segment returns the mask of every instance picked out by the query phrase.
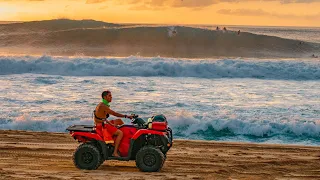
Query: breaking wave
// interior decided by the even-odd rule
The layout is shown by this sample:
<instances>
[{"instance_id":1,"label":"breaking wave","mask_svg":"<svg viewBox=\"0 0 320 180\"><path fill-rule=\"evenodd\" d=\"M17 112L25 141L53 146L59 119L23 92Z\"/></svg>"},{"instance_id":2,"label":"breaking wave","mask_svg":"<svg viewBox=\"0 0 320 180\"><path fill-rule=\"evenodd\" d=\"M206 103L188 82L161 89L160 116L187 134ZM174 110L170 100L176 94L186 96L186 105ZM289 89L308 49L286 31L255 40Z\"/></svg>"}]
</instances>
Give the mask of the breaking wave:
<instances>
[{"instance_id":1,"label":"breaking wave","mask_svg":"<svg viewBox=\"0 0 320 180\"><path fill-rule=\"evenodd\" d=\"M233 119L222 120L216 119L197 119L193 117L185 117L178 116L169 118L169 124L173 130L175 138L190 139L218 140L227 141L241 141L279 143L279 142L286 143L315 145L320 143L320 121L310 122L297 122L299 121L291 122L275 122L264 120L266 121L248 121ZM42 120L32 120L32 118L28 116L20 116L13 119L0 119L0 129L23 130L57 132L66 132L66 127L73 124L92 124L92 120L75 119L40 121Z\"/></svg>"},{"instance_id":2,"label":"breaking wave","mask_svg":"<svg viewBox=\"0 0 320 180\"><path fill-rule=\"evenodd\" d=\"M272 36L255 34L247 32L242 32L239 34L235 31L217 31L198 27L176 26L169 26L123 25L92 21L54 20L49 21L31 22L3 25L0 25L0 47L11 53L22 52L26 54L40 54L45 52L54 55L70 56L81 53L87 56L129 56L133 54L139 54L146 57L154 57L159 55L163 57L204 58L215 57L308 57L319 52L320 46L318 43L305 42L292 39L288 39Z\"/></svg>"},{"instance_id":3,"label":"breaking wave","mask_svg":"<svg viewBox=\"0 0 320 180\"><path fill-rule=\"evenodd\" d=\"M221 140L224 141L245 141L275 143L283 142L291 144L320 144L320 121L312 122L271 122L266 120L264 121L246 121L234 119L226 120L218 120L220 119L206 121L202 122L199 120L194 119L190 119L185 123L181 123L185 121L178 121L174 122L173 127L175 131L175 135L180 138L187 139Z\"/></svg>"},{"instance_id":4,"label":"breaking wave","mask_svg":"<svg viewBox=\"0 0 320 180\"><path fill-rule=\"evenodd\" d=\"M226 59L220 60L184 60L164 58L142 58L138 57L118 58L63 58L47 56L37 57L32 57L28 56L22 57L0 57L0 74L4 75L28 73L37 74L59 75L66 76L137 76L148 77L155 76L178 77L218 78L248 78L271 79L306 80L320 80L320 63L315 61L297 61L281 60L277 61L273 60L230 60Z\"/></svg>"}]
</instances>

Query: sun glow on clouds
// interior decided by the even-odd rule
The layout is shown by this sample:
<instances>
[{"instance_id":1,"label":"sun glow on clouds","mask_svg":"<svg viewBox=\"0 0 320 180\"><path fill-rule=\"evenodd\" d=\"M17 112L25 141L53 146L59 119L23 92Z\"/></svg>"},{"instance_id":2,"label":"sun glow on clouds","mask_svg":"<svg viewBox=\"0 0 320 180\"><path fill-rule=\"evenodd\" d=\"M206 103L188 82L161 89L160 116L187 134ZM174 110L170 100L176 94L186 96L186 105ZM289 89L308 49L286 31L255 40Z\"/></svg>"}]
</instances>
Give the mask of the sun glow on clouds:
<instances>
[{"instance_id":1,"label":"sun glow on clouds","mask_svg":"<svg viewBox=\"0 0 320 180\"><path fill-rule=\"evenodd\" d=\"M320 26L320 0L222 0L0 0L0 21L24 21L63 18L80 19L92 19L118 23L150 23L173 24L230 24L239 25L302 26Z\"/></svg>"},{"instance_id":2,"label":"sun glow on clouds","mask_svg":"<svg viewBox=\"0 0 320 180\"><path fill-rule=\"evenodd\" d=\"M5 18L9 18L16 13L16 11L14 7L6 6L0 6L0 20L3 20Z\"/></svg>"}]
</instances>

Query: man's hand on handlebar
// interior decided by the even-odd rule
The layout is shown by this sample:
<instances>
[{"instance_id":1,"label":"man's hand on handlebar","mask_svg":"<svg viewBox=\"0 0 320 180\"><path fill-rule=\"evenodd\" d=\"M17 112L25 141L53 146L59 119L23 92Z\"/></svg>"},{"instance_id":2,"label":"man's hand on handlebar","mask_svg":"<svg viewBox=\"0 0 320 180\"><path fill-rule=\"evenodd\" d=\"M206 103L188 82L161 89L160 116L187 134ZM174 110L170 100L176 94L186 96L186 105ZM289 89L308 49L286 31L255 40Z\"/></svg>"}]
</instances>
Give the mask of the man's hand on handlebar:
<instances>
[{"instance_id":1,"label":"man's hand on handlebar","mask_svg":"<svg viewBox=\"0 0 320 180\"><path fill-rule=\"evenodd\" d=\"M125 115L125 118L133 119L134 116L132 115Z\"/></svg>"}]
</instances>

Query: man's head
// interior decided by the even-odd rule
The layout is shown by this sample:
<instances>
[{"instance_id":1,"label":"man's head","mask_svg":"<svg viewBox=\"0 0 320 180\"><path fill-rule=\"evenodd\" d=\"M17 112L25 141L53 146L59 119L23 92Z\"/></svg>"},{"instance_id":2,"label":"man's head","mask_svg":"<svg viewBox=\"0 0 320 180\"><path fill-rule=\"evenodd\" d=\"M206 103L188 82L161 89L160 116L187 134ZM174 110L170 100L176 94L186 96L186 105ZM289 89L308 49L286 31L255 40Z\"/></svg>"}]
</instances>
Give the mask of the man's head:
<instances>
[{"instance_id":1,"label":"man's head","mask_svg":"<svg viewBox=\"0 0 320 180\"><path fill-rule=\"evenodd\" d=\"M103 96L101 97L109 102L113 101L112 100L112 96L111 91L107 90L108 91L103 91L101 96Z\"/></svg>"}]
</instances>

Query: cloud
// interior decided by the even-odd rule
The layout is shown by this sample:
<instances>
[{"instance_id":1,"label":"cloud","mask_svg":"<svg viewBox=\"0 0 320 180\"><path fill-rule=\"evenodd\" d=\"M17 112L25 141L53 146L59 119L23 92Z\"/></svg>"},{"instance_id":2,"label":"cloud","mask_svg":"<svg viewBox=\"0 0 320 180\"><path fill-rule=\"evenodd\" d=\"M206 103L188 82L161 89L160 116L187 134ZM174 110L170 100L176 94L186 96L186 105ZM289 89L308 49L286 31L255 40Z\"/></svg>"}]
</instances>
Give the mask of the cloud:
<instances>
[{"instance_id":1,"label":"cloud","mask_svg":"<svg viewBox=\"0 0 320 180\"><path fill-rule=\"evenodd\" d=\"M134 6L130 9L139 10L147 10L154 9L171 8L169 7L178 8L186 8L197 9L199 10L216 4L223 3L233 3L254 2L278 2L282 4L303 3L310 3L319 2L320 0L123 0L119 1L117 0L113 0L113 2L119 5L132 5ZM108 0L88 0L87 0L87 4L90 1L90 3L98 3L103 2ZM163 7L161 8L158 7Z\"/></svg>"},{"instance_id":2,"label":"cloud","mask_svg":"<svg viewBox=\"0 0 320 180\"><path fill-rule=\"evenodd\" d=\"M320 12L316 14L305 15L287 14L272 13L259 9L237 9L233 10L229 9L221 9L217 11L217 13L227 15L247 16L265 16L281 18L287 18L294 19L298 18L303 19L319 19L320 21Z\"/></svg>"},{"instance_id":3,"label":"cloud","mask_svg":"<svg viewBox=\"0 0 320 180\"><path fill-rule=\"evenodd\" d=\"M260 9L253 10L251 9L238 9L234 10L228 9L221 9L216 12L220 14L230 15L247 16L266 16L271 15L271 14L267 12Z\"/></svg>"},{"instance_id":4,"label":"cloud","mask_svg":"<svg viewBox=\"0 0 320 180\"><path fill-rule=\"evenodd\" d=\"M86 4L93 4L105 2L108 0L86 0Z\"/></svg>"},{"instance_id":5,"label":"cloud","mask_svg":"<svg viewBox=\"0 0 320 180\"><path fill-rule=\"evenodd\" d=\"M319 0L280 0L280 3L284 4L295 3L308 3L319 2Z\"/></svg>"},{"instance_id":6,"label":"cloud","mask_svg":"<svg viewBox=\"0 0 320 180\"><path fill-rule=\"evenodd\" d=\"M164 6L156 6L144 5L145 4L141 5L134 6L128 9L131 10L138 10L136 11L145 10L163 10L167 8Z\"/></svg>"},{"instance_id":7,"label":"cloud","mask_svg":"<svg viewBox=\"0 0 320 180\"><path fill-rule=\"evenodd\" d=\"M94 4L106 2L113 2L119 4L128 5L128 4L140 6L142 5L146 5L147 9L149 6L159 7L159 6L163 7L167 6L168 7L175 7L180 8L178 7L193 8L202 8L210 6L215 4L222 3L231 3L252 2L258 2L256 1L263 2L278 2L282 4L301 3L310 3L319 2L319 0L86 0L85 3L88 4ZM15 2L42 1L55 1L53 0L0 0L0 2ZM71 1L77 1L75 0L68 0Z\"/></svg>"},{"instance_id":8,"label":"cloud","mask_svg":"<svg viewBox=\"0 0 320 180\"><path fill-rule=\"evenodd\" d=\"M27 1L27 2L30 1L45 1L47 0L0 0L0 2L8 2L13 1L11 2L15 1L13 2L22 1L26 2Z\"/></svg>"},{"instance_id":9,"label":"cloud","mask_svg":"<svg viewBox=\"0 0 320 180\"><path fill-rule=\"evenodd\" d=\"M110 7L108 6L103 6L98 9L108 9Z\"/></svg>"},{"instance_id":10,"label":"cloud","mask_svg":"<svg viewBox=\"0 0 320 180\"><path fill-rule=\"evenodd\" d=\"M129 9L136 10L161 10L172 7L175 8L188 8L197 9L199 10L206 7L210 6L219 2L219 0L198 0L200 1L194 0L129 0L125 1L125 0L120 3L122 4L126 4L126 5L130 4L135 6Z\"/></svg>"},{"instance_id":11,"label":"cloud","mask_svg":"<svg viewBox=\"0 0 320 180\"><path fill-rule=\"evenodd\" d=\"M199 1L189 0L179 0L177 1L173 1L172 4L173 7L186 7L197 8L211 6L211 5L219 3L219 0L203 0Z\"/></svg>"}]
</instances>

